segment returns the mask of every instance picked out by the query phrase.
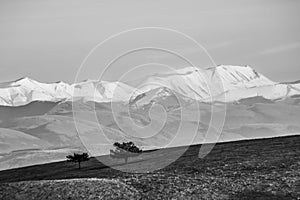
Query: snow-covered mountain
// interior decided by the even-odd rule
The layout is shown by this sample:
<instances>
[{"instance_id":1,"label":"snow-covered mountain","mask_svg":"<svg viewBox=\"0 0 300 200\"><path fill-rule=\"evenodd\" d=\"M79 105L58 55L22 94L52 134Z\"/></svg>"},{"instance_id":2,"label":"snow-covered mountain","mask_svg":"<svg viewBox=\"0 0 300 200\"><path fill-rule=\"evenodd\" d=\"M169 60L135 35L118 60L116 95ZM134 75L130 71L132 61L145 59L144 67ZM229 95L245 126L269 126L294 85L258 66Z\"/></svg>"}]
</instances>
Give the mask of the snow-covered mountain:
<instances>
[{"instance_id":1,"label":"snow-covered mountain","mask_svg":"<svg viewBox=\"0 0 300 200\"><path fill-rule=\"evenodd\" d=\"M35 101L58 101L65 98L71 97L72 91L71 87L67 83L59 82L50 84L40 83L26 77L15 81L2 83L0 85L0 105L13 106L23 105Z\"/></svg>"},{"instance_id":2,"label":"snow-covered mountain","mask_svg":"<svg viewBox=\"0 0 300 200\"><path fill-rule=\"evenodd\" d=\"M194 67L190 67L178 70L172 72L168 72L147 77L140 83L138 89L140 94L135 97L131 98L131 102L135 102L142 101L146 104L145 98L152 99L150 100L157 99L156 93L151 91L157 91L159 87L160 89L167 88L175 92L191 99L206 102L216 101L227 102L233 102L241 99L259 96L270 100L283 99L291 96L300 94L300 83L297 82L293 83L278 83L271 80L259 73L249 66L241 66L221 65L215 68L200 69Z\"/></svg>"},{"instance_id":3,"label":"snow-covered mountain","mask_svg":"<svg viewBox=\"0 0 300 200\"><path fill-rule=\"evenodd\" d=\"M271 100L280 99L300 94L300 82L288 83L278 83L271 80L259 73L249 66L241 66L221 65L215 68L202 69L193 67L189 67L169 72L152 75L142 79L140 83L134 87L120 82L113 82L90 80L84 81L79 83L69 84L63 82L49 83L41 83L28 78L24 78L10 82L0 83L0 105L9 106L14 106L25 105L34 101L47 101L54 102L66 100L82 99L86 101L105 102L128 101L132 104L142 101L146 104L151 102L155 99L161 99L170 95L173 91L175 93L170 96L177 94L184 98L194 100L207 102L216 101L231 102L250 97L260 96Z\"/></svg>"},{"instance_id":4,"label":"snow-covered mountain","mask_svg":"<svg viewBox=\"0 0 300 200\"><path fill-rule=\"evenodd\" d=\"M102 102L117 101L128 101L132 93L135 92L135 89L123 83L117 82L113 82L90 80L85 81L77 83L71 85L63 82L49 83L41 83L26 77L15 81L2 83L0 85L0 105L9 106L15 106L24 105L34 101L46 101L55 102L64 100L81 99L88 101Z\"/></svg>"}]
</instances>

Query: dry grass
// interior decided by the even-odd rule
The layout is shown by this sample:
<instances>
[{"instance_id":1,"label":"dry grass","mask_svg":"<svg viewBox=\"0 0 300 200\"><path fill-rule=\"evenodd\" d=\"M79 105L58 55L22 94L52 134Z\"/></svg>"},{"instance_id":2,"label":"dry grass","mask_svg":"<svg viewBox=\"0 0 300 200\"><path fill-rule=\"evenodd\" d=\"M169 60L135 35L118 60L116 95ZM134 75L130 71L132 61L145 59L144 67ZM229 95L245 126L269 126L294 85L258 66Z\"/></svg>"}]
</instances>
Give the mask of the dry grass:
<instances>
[{"instance_id":1,"label":"dry grass","mask_svg":"<svg viewBox=\"0 0 300 200\"><path fill-rule=\"evenodd\" d=\"M27 193L28 197L49 197L49 199L82 199L101 197L100 199L127 199L241 199L300 199L300 136L285 137L259 140L233 142L218 144L209 155L202 159L197 158L200 145L190 147L187 152L176 161L164 169L149 173L132 174L128 173L123 173L105 166L94 159L84 164L82 170L76 169L76 165L64 162L54 163L4 171L0 172L0 182L31 181L29 182L5 183L1 184L2 199L10 199L9 196L3 196L3 192L11 194ZM161 156L150 159L146 156L139 158L144 165L153 165L164 161L169 152L170 155L179 148L172 148L165 151ZM106 178L92 182L88 179L81 179L66 181L31 182L35 180L77 178L86 178L88 177ZM52 192L63 197L51 196ZM134 161L130 161L129 165L134 165ZM33 188L41 188L39 191Z\"/></svg>"},{"instance_id":2,"label":"dry grass","mask_svg":"<svg viewBox=\"0 0 300 200\"><path fill-rule=\"evenodd\" d=\"M127 199L138 198L138 192L136 189L128 187L127 185L117 180L97 179L69 179L67 180L56 180L30 181L20 182L1 184L0 189L2 192L0 194L0 199L11 199L30 200L41 199L39 200L48 199L112 199Z\"/></svg>"}]
</instances>

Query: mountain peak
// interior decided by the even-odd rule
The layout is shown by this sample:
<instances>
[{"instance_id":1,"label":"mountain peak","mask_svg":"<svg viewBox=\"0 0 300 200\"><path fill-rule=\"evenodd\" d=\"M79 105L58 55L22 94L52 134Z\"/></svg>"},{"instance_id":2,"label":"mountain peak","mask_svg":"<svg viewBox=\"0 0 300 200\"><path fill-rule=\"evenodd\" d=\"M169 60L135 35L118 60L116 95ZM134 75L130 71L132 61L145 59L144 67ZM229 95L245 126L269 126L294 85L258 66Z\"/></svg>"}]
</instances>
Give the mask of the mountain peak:
<instances>
[{"instance_id":1,"label":"mountain peak","mask_svg":"<svg viewBox=\"0 0 300 200\"><path fill-rule=\"evenodd\" d=\"M93 80L89 79L82 82L70 84L62 82L50 83L42 83L26 77L21 78L10 82L0 83L0 105L11 105L9 106L23 105L35 101L58 101L62 99L68 99L75 95L77 97L98 102L121 101L126 101L137 95L147 93L145 92L154 91L156 96L168 96L169 91L176 92L181 95L188 98L201 101L208 101L213 96L218 98L220 94L226 94L228 102L259 95L269 99L279 98L283 96L296 95L300 93L300 88L296 85L291 86L274 82L258 72L248 65L241 66L229 65L217 65L219 66L204 69L192 66L158 74L154 74L140 79L138 84L133 87L122 82L112 82L97 80ZM161 87L165 88L161 91L155 90Z\"/></svg>"},{"instance_id":2,"label":"mountain peak","mask_svg":"<svg viewBox=\"0 0 300 200\"><path fill-rule=\"evenodd\" d=\"M16 80L12 82L11 83L12 86L22 86L20 85L27 87L32 87L37 85L38 84L43 84L39 82L34 80L27 77L23 77L21 78Z\"/></svg>"},{"instance_id":3,"label":"mountain peak","mask_svg":"<svg viewBox=\"0 0 300 200\"><path fill-rule=\"evenodd\" d=\"M156 74L145 79L139 84L143 86L139 89L143 93L153 90L161 86L165 86L174 91L184 96L197 100L204 101L211 98L211 96L217 96L226 92L239 91L234 97L233 99L239 99L240 96L243 96L243 92L248 93L256 88L266 87L275 85L275 83L263 75L257 72L251 67L248 65L241 66L229 65L219 65L214 67L203 69L195 67L188 67L160 74Z\"/></svg>"},{"instance_id":4,"label":"mountain peak","mask_svg":"<svg viewBox=\"0 0 300 200\"><path fill-rule=\"evenodd\" d=\"M295 80L297 81L285 82L281 82L281 84L299 84L300 82L300 80Z\"/></svg>"},{"instance_id":5,"label":"mountain peak","mask_svg":"<svg viewBox=\"0 0 300 200\"><path fill-rule=\"evenodd\" d=\"M28 77L22 77L12 82L28 81L33 80Z\"/></svg>"},{"instance_id":6,"label":"mountain peak","mask_svg":"<svg viewBox=\"0 0 300 200\"><path fill-rule=\"evenodd\" d=\"M220 65L215 66L204 68L207 70L213 69L226 68L233 68L237 69L242 68L249 68L254 69L249 65L228 65L222 64Z\"/></svg>"}]
</instances>

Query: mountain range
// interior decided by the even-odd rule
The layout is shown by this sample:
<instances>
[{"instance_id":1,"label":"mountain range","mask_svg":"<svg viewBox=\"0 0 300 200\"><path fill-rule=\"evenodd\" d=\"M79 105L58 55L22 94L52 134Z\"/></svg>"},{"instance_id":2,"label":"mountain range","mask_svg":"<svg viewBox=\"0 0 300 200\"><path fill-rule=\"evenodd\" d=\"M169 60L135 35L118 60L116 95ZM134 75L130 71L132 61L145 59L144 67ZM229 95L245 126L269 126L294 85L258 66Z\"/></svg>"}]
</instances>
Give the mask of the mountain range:
<instances>
[{"instance_id":1,"label":"mountain range","mask_svg":"<svg viewBox=\"0 0 300 200\"><path fill-rule=\"evenodd\" d=\"M88 151L92 156L108 154L115 141L131 141L145 149L162 148L166 147L187 145L213 141L217 138L219 142L300 134L300 128L300 83L296 81L292 83L281 83L275 82L248 66L237 66L221 65L215 68L202 69L191 67L152 75L127 83L90 80L72 84L62 82L50 83L43 83L27 78L0 84L0 169L6 169L48 162L65 159L66 154L81 151ZM214 117L221 117L225 113L225 120L221 136L213 131L207 134L212 116L211 105L214 105Z\"/></svg>"},{"instance_id":2,"label":"mountain range","mask_svg":"<svg viewBox=\"0 0 300 200\"><path fill-rule=\"evenodd\" d=\"M10 82L0 83L0 105L7 106L16 106L25 105L34 101L45 101L54 102L77 99L82 99L86 101L104 102L135 101L135 97L139 96L139 98L148 94L157 92L158 93L166 89L176 92L185 97L199 101L208 102L212 100L217 101L233 102L245 98L259 96L272 100L285 98L300 94L300 82L288 83L280 83L272 81L249 66L230 66L221 65L215 68L200 69L195 67L190 67L163 73L157 74L142 78L139 82L132 86L121 82L113 82L93 80L87 80L82 82L71 84L62 82L50 83L41 83L26 77ZM225 98L220 98L224 94Z\"/></svg>"}]
</instances>

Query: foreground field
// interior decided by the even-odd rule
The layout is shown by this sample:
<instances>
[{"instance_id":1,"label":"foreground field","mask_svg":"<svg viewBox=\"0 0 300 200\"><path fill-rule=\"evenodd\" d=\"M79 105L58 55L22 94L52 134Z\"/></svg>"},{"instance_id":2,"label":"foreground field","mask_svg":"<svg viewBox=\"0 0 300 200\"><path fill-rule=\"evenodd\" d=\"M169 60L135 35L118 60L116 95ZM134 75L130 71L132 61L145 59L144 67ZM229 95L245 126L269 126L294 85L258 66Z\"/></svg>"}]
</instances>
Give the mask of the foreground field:
<instances>
[{"instance_id":1,"label":"foreground field","mask_svg":"<svg viewBox=\"0 0 300 200\"><path fill-rule=\"evenodd\" d=\"M66 180L62 180L40 181L22 182L6 184L1 185L0 188L6 192L1 196L1 199L22 199L26 200L43 199L111 199L129 199L136 198L138 193L136 189L130 188L125 184L120 181L115 180L97 179L70 179Z\"/></svg>"},{"instance_id":2,"label":"foreground field","mask_svg":"<svg viewBox=\"0 0 300 200\"><path fill-rule=\"evenodd\" d=\"M164 199L168 198L181 199L300 199L300 136L291 136L278 138L234 142L218 144L209 155L202 159L198 158L200 145L190 147L186 153L175 162L163 169L154 172L134 174L121 172L110 168L93 159L83 164L82 170L78 170L73 163L61 162L9 170L0 172L0 199L51 199ZM136 167L136 161L148 166L163 162L181 148L171 148L166 150L158 156L151 158L142 155L140 160L133 160L128 164Z\"/></svg>"}]
</instances>

